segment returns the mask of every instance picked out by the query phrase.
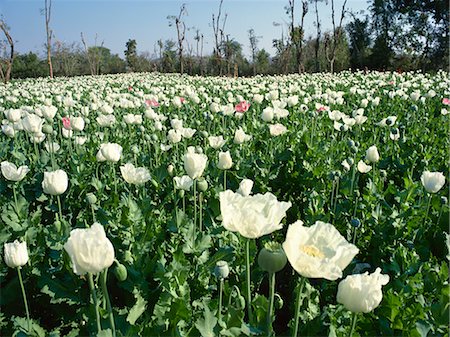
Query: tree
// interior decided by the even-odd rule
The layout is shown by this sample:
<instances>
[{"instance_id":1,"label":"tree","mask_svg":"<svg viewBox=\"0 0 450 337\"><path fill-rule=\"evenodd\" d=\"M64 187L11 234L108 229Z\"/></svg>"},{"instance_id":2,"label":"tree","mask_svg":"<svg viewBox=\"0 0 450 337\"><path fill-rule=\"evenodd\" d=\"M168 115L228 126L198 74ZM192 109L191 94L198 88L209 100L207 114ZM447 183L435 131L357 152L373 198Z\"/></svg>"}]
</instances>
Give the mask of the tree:
<instances>
[{"instance_id":1,"label":"tree","mask_svg":"<svg viewBox=\"0 0 450 337\"><path fill-rule=\"evenodd\" d=\"M51 14L52 0L45 0L45 7L44 11L45 13L46 35L47 40L46 45L47 55L47 59L49 70L49 74L50 78L53 78L53 70L51 54L51 41L53 32L52 31L49 25L50 25Z\"/></svg>"},{"instance_id":2,"label":"tree","mask_svg":"<svg viewBox=\"0 0 450 337\"><path fill-rule=\"evenodd\" d=\"M274 58L274 62L277 66L276 67L278 72L281 73L286 74L288 71L290 60L290 50L291 50L290 46L289 41L285 41L284 30L282 24L277 22L273 22L272 25L276 27L281 26L282 28L281 33L281 37L278 39L273 39L272 42L273 47L276 49L276 54Z\"/></svg>"},{"instance_id":3,"label":"tree","mask_svg":"<svg viewBox=\"0 0 450 337\"><path fill-rule=\"evenodd\" d=\"M88 47L83 35L82 31L81 33L81 40L83 44L85 50L85 54L87 58L89 64L91 75L99 75L101 58L101 49L103 46L104 42L101 43L100 47L101 48L97 47L97 35L96 33L94 47Z\"/></svg>"},{"instance_id":4,"label":"tree","mask_svg":"<svg viewBox=\"0 0 450 337\"><path fill-rule=\"evenodd\" d=\"M175 70L176 56L176 51L174 50L175 46L175 42L172 40L166 40L164 43L164 48L162 62L162 69L166 72L174 72Z\"/></svg>"},{"instance_id":5,"label":"tree","mask_svg":"<svg viewBox=\"0 0 450 337\"><path fill-rule=\"evenodd\" d=\"M12 78L19 78L23 79L28 78L33 78L46 76L48 70L46 62L44 60L40 60L36 54L29 52L29 53L21 55L20 54L15 57L11 75Z\"/></svg>"},{"instance_id":6,"label":"tree","mask_svg":"<svg viewBox=\"0 0 450 337\"><path fill-rule=\"evenodd\" d=\"M319 51L320 47L321 35L321 25L319 17L318 6L318 2L323 0L310 0L311 4L313 1L315 5L315 10L316 18L315 22L316 30L316 37L314 47L315 71L320 72Z\"/></svg>"},{"instance_id":7,"label":"tree","mask_svg":"<svg viewBox=\"0 0 450 337\"><path fill-rule=\"evenodd\" d=\"M390 68L392 61L393 50L392 48L394 37L398 33L392 34L392 32L398 31L398 27L396 23L394 9L390 0L373 0L370 9L372 13L372 29L375 33L375 40L371 55L369 59L369 64L370 68L379 69L386 69Z\"/></svg>"},{"instance_id":8,"label":"tree","mask_svg":"<svg viewBox=\"0 0 450 337\"><path fill-rule=\"evenodd\" d=\"M199 31L197 28L196 33L194 39L196 42L196 56L199 62L199 67L200 73L203 77L204 72L203 65L203 50L204 40L204 36L202 33L201 35ZM200 54L199 51L199 43L200 45Z\"/></svg>"},{"instance_id":9,"label":"tree","mask_svg":"<svg viewBox=\"0 0 450 337\"><path fill-rule=\"evenodd\" d=\"M289 6L286 7L286 12L290 17L290 35L291 43L294 47L295 53L296 67L299 74L304 71L302 56L303 56L303 50L304 28L304 19L308 11L308 1L302 1L302 10L301 21L300 26L296 26L294 18L295 18L295 0L289 0Z\"/></svg>"},{"instance_id":10,"label":"tree","mask_svg":"<svg viewBox=\"0 0 450 337\"><path fill-rule=\"evenodd\" d=\"M0 71L0 75L5 84L10 80L12 67L13 65L15 55L14 52L14 42L9 32L9 29L3 19L0 19L0 30L2 30L6 38L6 41L1 43L1 44L4 49L1 53L6 56L1 58ZM6 50L9 45L9 56ZM5 71L4 69L5 66Z\"/></svg>"},{"instance_id":11,"label":"tree","mask_svg":"<svg viewBox=\"0 0 450 337\"><path fill-rule=\"evenodd\" d=\"M132 71L136 71L137 61L137 43L135 39L129 39L126 44L126 50L124 51L126 58L127 67Z\"/></svg>"},{"instance_id":12,"label":"tree","mask_svg":"<svg viewBox=\"0 0 450 337\"><path fill-rule=\"evenodd\" d=\"M183 55L185 36L186 30L186 26L184 22L182 19L183 16L187 15L186 4L182 4L178 16L168 16L167 18L169 21L169 26L171 26L175 25L177 31L178 47L178 55L180 66L180 73L183 74L184 72L184 68Z\"/></svg>"},{"instance_id":13,"label":"tree","mask_svg":"<svg viewBox=\"0 0 450 337\"><path fill-rule=\"evenodd\" d=\"M79 47L76 43L68 44L59 41L55 41L53 48L53 55L52 60L54 75L73 76L76 74L84 74L83 66L85 62L84 57L82 57L81 52Z\"/></svg>"},{"instance_id":14,"label":"tree","mask_svg":"<svg viewBox=\"0 0 450 337\"><path fill-rule=\"evenodd\" d=\"M248 30L250 46L252 61L253 75L256 75L256 58L258 53L258 49L257 45L261 36L256 36L253 28L249 30Z\"/></svg>"},{"instance_id":15,"label":"tree","mask_svg":"<svg viewBox=\"0 0 450 337\"><path fill-rule=\"evenodd\" d=\"M330 67L330 72L333 73L334 71L334 65L336 58L336 52L338 45L340 41L340 36L343 31L342 26L343 20L345 16L346 10L346 6L347 0L344 0L342 7L341 14L338 26L336 28L335 17L334 0L331 0L332 15L331 16L332 20L333 34L330 38L329 34L328 37L325 41L325 48L327 59L329 63Z\"/></svg>"},{"instance_id":16,"label":"tree","mask_svg":"<svg viewBox=\"0 0 450 337\"><path fill-rule=\"evenodd\" d=\"M367 17L364 20L354 17L354 20L348 24L346 28L349 36L350 48L350 64L353 69L363 69L368 63L368 58L370 51L370 41L371 43L369 28L369 21Z\"/></svg>"},{"instance_id":17,"label":"tree","mask_svg":"<svg viewBox=\"0 0 450 337\"><path fill-rule=\"evenodd\" d=\"M224 42L225 33L224 32L227 17L226 13L222 21L222 28L220 28L220 20L222 8L223 0L220 0L218 13L216 18L213 12L212 17L212 24L214 35L214 40L215 44L213 52L214 57L219 75L222 75L222 71L223 71L222 67L221 48Z\"/></svg>"},{"instance_id":18,"label":"tree","mask_svg":"<svg viewBox=\"0 0 450 337\"><path fill-rule=\"evenodd\" d=\"M242 51L242 45L235 40L229 38L229 35L227 35L225 40L222 44L221 49L226 61L227 67L227 75L231 77L231 66L235 67L243 60Z\"/></svg>"},{"instance_id":19,"label":"tree","mask_svg":"<svg viewBox=\"0 0 450 337\"><path fill-rule=\"evenodd\" d=\"M262 49L257 52L256 59L256 66L257 72L263 74L267 74L270 70L270 54L264 49Z\"/></svg>"}]
</instances>

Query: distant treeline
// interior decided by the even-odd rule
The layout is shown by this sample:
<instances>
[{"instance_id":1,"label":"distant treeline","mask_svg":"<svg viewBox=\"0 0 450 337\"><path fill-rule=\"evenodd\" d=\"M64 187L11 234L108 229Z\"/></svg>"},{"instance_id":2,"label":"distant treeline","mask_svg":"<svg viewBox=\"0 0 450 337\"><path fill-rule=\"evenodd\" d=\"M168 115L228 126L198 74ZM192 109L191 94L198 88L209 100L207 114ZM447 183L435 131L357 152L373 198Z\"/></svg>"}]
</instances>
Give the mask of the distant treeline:
<instances>
[{"instance_id":1,"label":"distant treeline","mask_svg":"<svg viewBox=\"0 0 450 337\"><path fill-rule=\"evenodd\" d=\"M370 0L369 10L365 15L352 13L343 5L347 25L342 24L344 17L334 17L334 1L327 1L331 5L333 25L332 31L322 32L317 3L322 0L311 0L303 1L287 0L286 13L290 20L280 37L272 40L276 53L272 58L266 50L258 48L260 38L252 28L248 32L249 41L245 41L251 52L249 57L244 56L243 43L234 39L225 33L225 24L223 13L221 22L222 0L220 0L219 11L212 21L215 39L215 43L212 53L203 56L203 35L198 29L191 44L185 39L186 27L184 23L185 5L180 8L180 13L176 16L168 16L169 24L177 29L178 40L159 40L155 46L154 53L137 53L137 40L129 39L125 46L125 58L123 59L102 45L87 46L82 36L83 45L76 43L68 44L54 41L51 46L51 59L54 76L67 76L151 71L170 72L204 75L250 76L257 74L285 74L295 72L339 71L344 69L395 70L417 70L431 71L439 69L449 69L449 4L447 0L434 1L404 0ZM48 60L31 53L25 54L16 54L12 64L11 79L45 76L49 74ZM310 37L304 37L303 20L306 15L315 15L315 33ZM295 7L301 5L301 16L297 17L293 14L298 12ZM324 18L329 17L329 13L320 13Z\"/></svg>"}]
</instances>

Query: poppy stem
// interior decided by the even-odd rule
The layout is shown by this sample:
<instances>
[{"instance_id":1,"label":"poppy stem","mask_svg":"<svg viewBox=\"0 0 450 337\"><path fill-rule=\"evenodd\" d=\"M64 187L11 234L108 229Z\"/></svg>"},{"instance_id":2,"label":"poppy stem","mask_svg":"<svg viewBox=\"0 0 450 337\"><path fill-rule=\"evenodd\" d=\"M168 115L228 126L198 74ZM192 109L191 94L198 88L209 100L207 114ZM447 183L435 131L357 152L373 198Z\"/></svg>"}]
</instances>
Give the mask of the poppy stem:
<instances>
[{"instance_id":1,"label":"poppy stem","mask_svg":"<svg viewBox=\"0 0 450 337\"><path fill-rule=\"evenodd\" d=\"M273 310L274 305L275 285L275 275L277 275L273 272L269 272L269 305L267 315L267 336L272 336L272 323L274 319Z\"/></svg>"},{"instance_id":2,"label":"poppy stem","mask_svg":"<svg viewBox=\"0 0 450 337\"><path fill-rule=\"evenodd\" d=\"M109 319L113 337L116 337L116 332L114 318L110 300L107 288L107 277L108 269L105 269L102 273L101 282L102 280L102 291L105 298L108 312Z\"/></svg>"},{"instance_id":3,"label":"poppy stem","mask_svg":"<svg viewBox=\"0 0 450 337\"><path fill-rule=\"evenodd\" d=\"M298 292L297 296L295 312L294 325L294 331L292 337L297 337L298 335L299 321L300 310L301 302L301 295L302 295L306 280L306 278L304 277L300 277L300 284L298 288Z\"/></svg>"},{"instance_id":4,"label":"poppy stem","mask_svg":"<svg viewBox=\"0 0 450 337\"><path fill-rule=\"evenodd\" d=\"M15 209L17 214L19 218L20 220L20 217L18 203L16 190L16 186L17 185L13 184L13 192L15 204Z\"/></svg>"},{"instance_id":5,"label":"poppy stem","mask_svg":"<svg viewBox=\"0 0 450 337\"><path fill-rule=\"evenodd\" d=\"M202 232L203 222L202 218L203 216L203 195L201 191L199 194L199 227L200 233Z\"/></svg>"},{"instance_id":6,"label":"poppy stem","mask_svg":"<svg viewBox=\"0 0 450 337\"><path fill-rule=\"evenodd\" d=\"M219 285L219 300L218 317L219 322L222 318L222 309L223 293L223 289L224 279L222 278L220 278Z\"/></svg>"},{"instance_id":7,"label":"poppy stem","mask_svg":"<svg viewBox=\"0 0 450 337\"><path fill-rule=\"evenodd\" d=\"M197 181L198 180L194 179L193 187L194 195L194 216L193 235L193 244L195 247L196 232L197 214L197 191L196 184L197 186Z\"/></svg>"},{"instance_id":8,"label":"poppy stem","mask_svg":"<svg viewBox=\"0 0 450 337\"><path fill-rule=\"evenodd\" d=\"M354 331L356 326L357 317L357 313L353 313L352 318L352 324L351 329L349 335L349 337L352 337Z\"/></svg>"},{"instance_id":9,"label":"poppy stem","mask_svg":"<svg viewBox=\"0 0 450 337\"><path fill-rule=\"evenodd\" d=\"M253 320L251 304L251 284L250 263L250 239L246 239L246 277L247 303L247 307L249 323L251 324Z\"/></svg>"},{"instance_id":10,"label":"poppy stem","mask_svg":"<svg viewBox=\"0 0 450 337\"><path fill-rule=\"evenodd\" d=\"M93 277L92 273L88 273L88 277L89 287L91 292L91 296L94 304L95 312L96 316L97 332L99 332L102 330L100 321L100 317L98 309L98 300L96 295L95 288L94 284Z\"/></svg>"},{"instance_id":11,"label":"poppy stem","mask_svg":"<svg viewBox=\"0 0 450 337\"><path fill-rule=\"evenodd\" d=\"M227 188L226 183L226 171L228 170L224 170L223 183L223 187L225 192Z\"/></svg>"},{"instance_id":12,"label":"poppy stem","mask_svg":"<svg viewBox=\"0 0 450 337\"><path fill-rule=\"evenodd\" d=\"M425 225L428 218L428 215L431 203L432 198L432 194L429 194L428 203L427 202L427 207L425 215L423 224Z\"/></svg>"},{"instance_id":13,"label":"poppy stem","mask_svg":"<svg viewBox=\"0 0 450 337\"><path fill-rule=\"evenodd\" d=\"M28 304L26 296L25 290L21 273L21 268L20 265L17 269L18 275L24 302L27 319L28 327L28 333L31 334L31 322L29 312Z\"/></svg>"},{"instance_id":14,"label":"poppy stem","mask_svg":"<svg viewBox=\"0 0 450 337\"><path fill-rule=\"evenodd\" d=\"M60 219L58 220L62 221L62 211L61 202L60 195L57 195L57 199L58 207L59 215Z\"/></svg>"}]
</instances>

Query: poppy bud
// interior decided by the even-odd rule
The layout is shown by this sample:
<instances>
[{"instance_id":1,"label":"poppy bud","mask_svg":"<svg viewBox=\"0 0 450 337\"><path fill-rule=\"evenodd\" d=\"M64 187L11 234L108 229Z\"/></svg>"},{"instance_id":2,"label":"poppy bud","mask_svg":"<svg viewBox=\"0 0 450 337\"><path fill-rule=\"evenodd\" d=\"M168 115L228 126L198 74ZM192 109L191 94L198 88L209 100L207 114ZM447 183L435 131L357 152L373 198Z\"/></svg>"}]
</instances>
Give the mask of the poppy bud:
<instances>
[{"instance_id":1,"label":"poppy bud","mask_svg":"<svg viewBox=\"0 0 450 337\"><path fill-rule=\"evenodd\" d=\"M260 252L258 256L258 263L261 269L270 273L275 273L283 269L287 262L287 258L284 251L279 243L275 242L270 242L265 244L263 249Z\"/></svg>"}]
</instances>

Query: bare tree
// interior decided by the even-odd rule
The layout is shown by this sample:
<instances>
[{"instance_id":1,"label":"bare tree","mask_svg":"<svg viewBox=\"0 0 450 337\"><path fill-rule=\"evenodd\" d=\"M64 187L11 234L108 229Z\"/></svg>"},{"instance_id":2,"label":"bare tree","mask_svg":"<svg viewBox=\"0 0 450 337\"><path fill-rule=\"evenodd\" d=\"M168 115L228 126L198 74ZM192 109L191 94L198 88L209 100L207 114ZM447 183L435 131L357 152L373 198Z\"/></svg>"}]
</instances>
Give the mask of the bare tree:
<instances>
[{"instance_id":1,"label":"bare tree","mask_svg":"<svg viewBox=\"0 0 450 337\"><path fill-rule=\"evenodd\" d=\"M201 75L203 75L203 45L204 37L202 33L201 35L199 29L196 29L196 36L195 34L194 39L196 42L196 57L198 61L198 64ZM199 49L199 44L200 46L200 52Z\"/></svg>"},{"instance_id":2,"label":"bare tree","mask_svg":"<svg viewBox=\"0 0 450 337\"><path fill-rule=\"evenodd\" d=\"M53 32L50 28L51 10L52 4L52 0L45 0L45 7L44 11L45 13L46 33L47 39L46 45L47 53L47 60L49 68L49 74L50 78L53 78L53 69L51 55L51 41Z\"/></svg>"},{"instance_id":3,"label":"bare tree","mask_svg":"<svg viewBox=\"0 0 450 337\"><path fill-rule=\"evenodd\" d=\"M183 44L185 40L186 26L182 18L185 15L187 15L186 4L182 4L178 16L168 16L167 18L169 21L169 26L175 25L177 31L178 45L178 53L180 65L180 72L182 75L184 71L184 67L183 54L184 46Z\"/></svg>"},{"instance_id":4,"label":"bare tree","mask_svg":"<svg viewBox=\"0 0 450 337\"><path fill-rule=\"evenodd\" d=\"M345 16L346 11L345 7L346 7L347 0L344 1L343 4L338 28L337 26L336 28L335 19L334 0L331 0L332 16L333 34L332 39L328 37L325 41L325 51L327 59L330 65L330 72L333 73L334 71L334 64L336 57L336 50L339 43L342 32L342 23Z\"/></svg>"},{"instance_id":5,"label":"bare tree","mask_svg":"<svg viewBox=\"0 0 450 337\"><path fill-rule=\"evenodd\" d=\"M99 75L100 65L101 58L100 51L97 45L97 34L96 34L94 42L94 47L88 47L86 41L85 41L83 33L81 31L81 40L83 44L90 68L91 75ZM103 40L99 48L103 47L104 42Z\"/></svg>"},{"instance_id":6,"label":"bare tree","mask_svg":"<svg viewBox=\"0 0 450 337\"><path fill-rule=\"evenodd\" d=\"M162 39L159 39L157 42L157 43L159 50L159 63L160 69L158 70L162 72L163 68L163 53L162 53L164 45Z\"/></svg>"},{"instance_id":7,"label":"bare tree","mask_svg":"<svg viewBox=\"0 0 450 337\"><path fill-rule=\"evenodd\" d=\"M250 46L252 59L253 75L256 75L256 60L258 49L257 45L261 36L256 36L253 28L249 30L248 30Z\"/></svg>"},{"instance_id":8,"label":"bare tree","mask_svg":"<svg viewBox=\"0 0 450 337\"><path fill-rule=\"evenodd\" d=\"M281 27L281 35L280 39L273 39L272 43L273 47L277 50L277 63L282 74L286 74L288 71L290 57L291 51L291 47L288 40L285 39L284 28L283 24L278 22L274 22L271 24L275 27Z\"/></svg>"},{"instance_id":9,"label":"bare tree","mask_svg":"<svg viewBox=\"0 0 450 337\"><path fill-rule=\"evenodd\" d=\"M55 73L61 73L65 76L71 76L75 74L77 66L79 66L79 60L78 56L80 55L79 47L77 43L67 44L60 41L55 41L53 49L53 62Z\"/></svg>"},{"instance_id":10,"label":"bare tree","mask_svg":"<svg viewBox=\"0 0 450 337\"><path fill-rule=\"evenodd\" d=\"M286 8L287 15L290 15L290 33L291 43L295 46L295 51L297 70L299 74L304 71L302 56L303 56L303 50L304 28L304 19L308 11L308 1L302 1L302 9L301 22L300 26L295 26L295 0L289 0L289 4Z\"/></svg>"},{"instance_id":11,"label":"bare tree","mask_svg":"<svg viewBox=\"0 0 450 337\"><path fill-rule=\"evenodd\" d=\"M5 84L6 83L10 80L10 79L12 67L15 55L14 52L14 42L10 34L9 33L9 29L3 19L0 19L0 28L3 32L6 38L6 42L5 44L4 45L4 50L5 52L3 54L7 56L3 59L1 59L0 70L0 75ZM10 51L8 57L7 54L6 49L8 48L7 47L6 43L7 43L9 46ZM6 69L4 72L3 67L4 63L6 67Z\"/></svg>"},{"instance_id":12,"label":"bare tree","mask_svg":"<svg viewBox=\"0 0 450 337\"><path fill-rule=\"evenodd\" d=\"M225 39L225 35L224 30L227 18L227 14L226 13L222 21L222 28L220 28L220 20L222 8L223 0L220 0L219 8L218 13L216 18L213 12L212 17L212 24L214 35L214 43L215 41L214 51L213 51L217 66L219 70L219 75L222 75L223 70L222 67L221 46L224 44Z\"/></svg>"},{"instance_id":13,"label":"bare tree","mask_svg":"<svg viewBox=\"0 0 450 337\"><path fill-rule=\"evenodd\" d=\"M204 74L203 56L204 37L204 36L202 33L200 37L201 41L200 58L200 73L202 77Z\"/></svg>"},{"instance_id":14,"label":"bare tree","mask_svg":"<svg viewBox=\"0 0 450 337\"><path fill-rule=\"evenodd\" d=\"M316 27L316 31L317 33L315 42L314 46L315 66L315 71L318 72L320 71L319 52L321 36L321 26L319 17L318 6L318 2L322 0L310 0L310 1L315 3L315 7L316 19L315 23Z\"/></svg>"}]
</instances>

